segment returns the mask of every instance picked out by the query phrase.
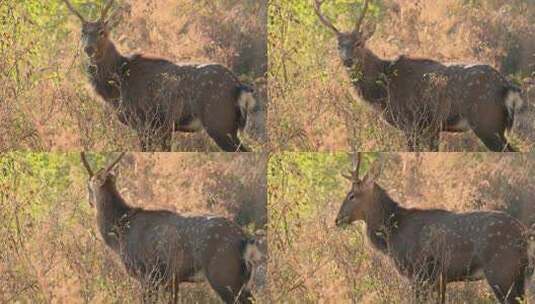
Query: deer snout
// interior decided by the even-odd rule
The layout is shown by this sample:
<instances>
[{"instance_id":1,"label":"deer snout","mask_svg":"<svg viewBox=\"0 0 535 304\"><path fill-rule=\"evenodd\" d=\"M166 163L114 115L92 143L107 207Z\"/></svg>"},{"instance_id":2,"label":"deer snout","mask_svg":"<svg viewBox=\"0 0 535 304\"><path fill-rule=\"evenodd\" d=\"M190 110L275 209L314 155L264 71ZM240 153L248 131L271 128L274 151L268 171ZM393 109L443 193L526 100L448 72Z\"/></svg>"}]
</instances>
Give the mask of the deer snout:
<instances>
[{"instance_id":1,"label":"deer snout","mask_svg":"<svg viewBox=\"0 0 535 304\"><path fill-rule=\"evenodd\" d=\"M338 216L335 221L335 225L338 227L340 227L347 226L348 218L347 216Z\"/></svg>"},{"instance_id":2,"label":"deer snout","mask_svg":"<svg viewBox=\"0 0 535 304\"><path fill-rule=\"evenodd\" d=\"M84 48L84 52L90 57L92 57L93 56L95 52L95 48L91 46L87 46Z\"/></svg>"},{"instance_id":3,"label":"deer snout","mask_svg":"<svg viewBox=\"0 0 535 304\"><path fill-rule=\"evenodd\" d=\"M348 67L352 67L354 63L352 59L350 57L349 59L345 59L343 62L344 66Z\"/></svg>"}]
</instances>

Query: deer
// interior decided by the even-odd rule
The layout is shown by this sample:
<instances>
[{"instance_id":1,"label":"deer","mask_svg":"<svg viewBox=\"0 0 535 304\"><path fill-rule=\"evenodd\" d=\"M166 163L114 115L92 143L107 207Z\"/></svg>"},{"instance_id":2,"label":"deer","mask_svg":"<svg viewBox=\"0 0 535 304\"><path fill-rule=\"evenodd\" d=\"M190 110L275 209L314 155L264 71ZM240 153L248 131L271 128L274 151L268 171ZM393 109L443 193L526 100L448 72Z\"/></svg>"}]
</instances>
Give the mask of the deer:
<instances>
[{"instance_id":1,"label":"deer","mask_svg":"<svg viewBox=\"0 0 535 304\"><path fill-rule=\"evenodd\" d=\"M405 208L393 199L389 195L376 181L380 166L375 166L360 180L359 171L362 156L360 152L356 157L353 153L353 167L349 175L343 175L353 183L336 217L335 223L337 227L348 227L351 223L360 221L366 223L366 235L373 248L391 259L399 273L408 278L414 287L417 300L422 298L422 291L431 288L438 292L440 303L446 303L446 285L451 282L486 280L500 303L525 303L525 283L533 273L533 262L529 253L532 246L532 232L516 219L503 212L495 211L477 211L460 213L439 209L429 209Z\"/></svg>"},{"instance_id":2,"label":"deer","mask_svg":"<svg viewBox=\"0 0 535 304\"><path fill-rule=\"evenodd\" d=\"M517 150L506 140L505 132L512 129L517 114L522 112L525 108L520 89L509 81L491 66L484 64L444 64L434 60L423 58L413 58L403 55L393 60L382 59L366 46L367 42L375 33L376 24L362 26L370 1L364 0L361 12L352 31L342 32L323 14L321 8L326 0L314 0L314 10L321 23L336 36L337 40L339 57L350 79L353 95L362 102L388 124L402 131L406 138L409 151L425 148L437 152L441 132L463 133L472 130L489 150L499 152L513 152Z\"/></svg>"},{"instance_id":3,"label":"deer","mask_svg":"<svg viewBox=\"0 0 535 304\"><path fill-rule=\"evenodd\" d=\"M114 0L108 0L101 11L100 18L95 21L88 21L73 6L68 0L63 0L67 7L81 22L81 32L82 50L87 56L86 73L94 90L114 111L119 121L134 130L139 138L142 152L159 149L170 152L172 135L176 131L190 133L204 130L223 151L230 152L249 152L248 148L242 144L238 136L238 131L243 131L246 126L248 117L261 118L257 115L259 108L254 96L254 89L250 86L242 83L235 74L221 64L211 63L204 64L194 63L173 63L165 59L138 54L123 56L112 41L110 37L111 30L117 25L117 10L107 17Z\"/></svg>"},{"instance_id":4,"label":"deer","mask_svg":"<svg viewBox=\"0 0 535 304\"><path fill-rule=\"evenodd\" d=\"M123 198L117 189L116 178L112 171L124 155L123 152L103 168L94 172L86 156L82 151L81 160L89 176L87 185L90 205L96 209L96 220L99 233L106 246L120 258L128 274L139 281L142 288L142 302L158 301L158 291L162 287L176 304L178 300L179 284L183 282L195 283L207 280L211 287L225 303L252 303L253 299L250 289L256 267L262 257L254 238L248 238L239 226L223 217L213 216L187 216L164 210L147 210L130 206Z\"/></svg>"}]
</instances>

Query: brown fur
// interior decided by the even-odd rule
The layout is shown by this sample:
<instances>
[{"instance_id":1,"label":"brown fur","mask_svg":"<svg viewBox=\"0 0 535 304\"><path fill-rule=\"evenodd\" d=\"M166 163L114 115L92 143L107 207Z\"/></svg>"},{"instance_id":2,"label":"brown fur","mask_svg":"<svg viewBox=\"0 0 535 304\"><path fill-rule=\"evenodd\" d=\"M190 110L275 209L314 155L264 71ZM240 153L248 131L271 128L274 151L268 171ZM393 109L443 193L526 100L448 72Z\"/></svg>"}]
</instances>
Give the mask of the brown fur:
<instances>
[{"instance_id":1,"label":"brown fur","mask_svg":"<svg viewBox=\"0 0 535 304\"><path fill-rule=\"evenodd\" d=\"M247 238L239 226L222 217L206 216L186 216L163 210L147 210L131 207L126 203L117 190L115 178L111 171L122 155L104 169L94 174L82 152L82 160L90 176L88 184L90 203L96 207L97 226L101 236L107 246L120 256L128 273L140 282L144 291L143 301L151 301L157 298L157 288L162 287L171 293L176 304L178 290L180 282L196 282L204 277L225 303L252 303L252 295L247 287L252 278L257 258L253 254L257 252L255 241Z\"/></svg>"},{"instance_id":2,"label":"brown fur","mask_svg":"<svg viewBox=\"0 0 535 304\"><path fill-rule=\"evenodd\" d=\"M354 178L352 188L344 201L336 219L337 226L345 226L355 221L365 221L367 228L367 235L373 247L390 257L401 274L409 278L414 283L418 299L425 286L438 290L441 303L445 303L446 284L450 282L463 281L473 281L486 279L500 303L522 303L525 296L525 280L533 271L530 261L528 231L518 220L502 212L483 211L459 213L438 209L408 209L401 206L396 202L368 175L363 181Z\"/></svg>"},{"instance_id":3,"label":"brown fur","mask_svg":"<svg viewBox=\"0 0 535 304\"><path fill-rule=\"evenodd\" d=\"M505 131L512 128L515 114L523 109L523 102L520 96L520 90L493 68L487 65L448 65L429 59L420 59L401 56L395 60L387 60L379 58L366 46L366 41L373 35L374 29L361 31L360 26L365 15L369 1L365 0L365 6L359 22L352 32L339 32L321 13L320 7L322 2L316 1L316 12L322 22L336 33L341 60L347 70L358 96L380 114L385 121L404 132L407 138L409 150L416 150L423 143L431 150L438 150L439 132L463 132L472 130L491 151L516 151L505 139Z\"/></svg>"},{"instance_id":4,"label":"brown fur","mask_svg":"<svg viewBox=\"0 0 535 304\"><path fill-rule=\"evenodd\" d=\"M83 49L91 61L87 68L87 74L96 92L110 105L114 108L120 121L137 132L143 151L159 149L166 151L171 151L171 138L174 131L189 132L196 132L204 129L220 148L229 152L239 151L244 152L250 151L240 142L238 131L244 128L247 114L255 108L254 102L243 103L242 99L252 100L252 90L241 83L231 71L219 64L194 64L190 63L176 64L164 59L140 55L124 56L119 52L110 38L111 23L104 13L97 22L89 22L82 19L82 35ZM80 17L67 0L63 0L74 13Z\"/></svg>"}]
</instances>

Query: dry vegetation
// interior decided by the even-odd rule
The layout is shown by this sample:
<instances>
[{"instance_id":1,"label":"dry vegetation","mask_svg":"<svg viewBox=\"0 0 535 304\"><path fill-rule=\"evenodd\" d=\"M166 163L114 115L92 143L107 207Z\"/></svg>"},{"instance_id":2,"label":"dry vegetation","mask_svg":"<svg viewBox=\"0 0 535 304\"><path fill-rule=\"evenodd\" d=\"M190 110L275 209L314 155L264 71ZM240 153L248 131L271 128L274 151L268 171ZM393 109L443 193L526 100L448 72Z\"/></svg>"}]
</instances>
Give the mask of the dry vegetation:
<instances>
[{"instance_id":1,"label":"dry vegetation","mask_svg":"<svg viewBox=\"0 0 535 304\"><path fill-rule=\"evenodd\" d=\"M80 49L79 35L80 25L77 18L71 15L60 0L48 1L31 0L27 1L0 1L0 83L0 151L23 149L43 151L65 151L81 149L100 151L127 150L139 150L137 138L133 132L119 123L111 109L106 107L89 85L82 67L83 53ZM252 1L222 0L216 1L172 0L122 0L117 2L122 11L120 16L122 20L113 32L112 39L124 55L139 52L160 56L175 62L218 62L228 67L238 75L240 79L255 86L258 99L264 109L266 103L265 76L267 69L266 32L267 6L265 1ZM174 150L185 151L220 151L205 132L194 134L177 133L174 137ZM265 136L265 126L251 126L246 136L248 145L258 151ZM96 18L103 0L91 1L72 0L90 20Z\"/></svg>"},{"instance_id":2,"label":"dry vegetation","mask_svg":"<svg viewBox=\"0 0 535 304\"><path fill-rule=\"evenodd\" d=\"M366 238L362 223L343 229L335 228L334 220L345 196L350 189L350 183L339 174L351 168L351 161L346 154L283 153L272 157L268 166L269 260L270 273L268 286L274 299L282 299L289 303L413 303L415 299L407 280L400 276L389 259L373 249ZM535 158L528 154L432 153L389 153L384 156L386 163L378 181L392 197L406 207L429 208L442 208L459 211L476 210L502 210L518 218L524 223L530 225L535 223L535 206L532 200L535 190ZM448 285L448 303L496 303L496 299L483 280L476 283L456 283ZM364 173L378 154L365 154Z\"/></svg>"},{"instance_id":3,"label":"dry vegetation","mask_svg":"<svg viewBox=\"0 0 535 304\"><path fill-rule=\"evenodd\" d=\"M118 257L103 244L96 228L94 211L87 202L86 170L81 166L78 154L56 154L9 153L0 157L0 270L0 303L126 303L139 302L140 289L136 281L127 275ZM131 205L151 209L167 209L182 213L213 214L224 216L236 222L250 234L257 234L261 240L267 224L265 183L266 155L230 155L222 153L200 154L141 154L127 154L118 168L118 189ZM221 303L207 283L197 284L181 284L181 303ZM254 296L261 301L268 297L265 290L266 266L262 264L252 289ZM106 156L93 154L92 159L96 165L103 166Z\"/></svg>"},{"instance_id":4,"label":"dry vegetation","mask_svg":"<svg viewBox=\"0 0 535 304\"><path fill-rule=\"evenodd\" d=\"M268 128L274 149L302 151L322 151L345 150L350 146L356 145L360 151L406 151L406 141L401 132L381 121L371 109L361 104L353 95L349 78L338 57L335 36L319 23L309 0L272 0L270 4L269 41L269 59L270 103ZM436 1L432 0L383 0L373 2L368 20L377 23L377 31L367 45L380 57L393 59L402 54L414 57L424 57L446 62L485 63L495 67L519 85L523 86L529 107L509 137L515 145L524 150L532 150L535 141L533 120L534 115L535 79L535 6L532 1L522 0L507 1L453 0ZM326 1L325 12L341 30L351 29L359 12L361 1L333 1ZM440 151L487 151L473 132L461 134L442 134Z\"/></svg>"}]
</instances>

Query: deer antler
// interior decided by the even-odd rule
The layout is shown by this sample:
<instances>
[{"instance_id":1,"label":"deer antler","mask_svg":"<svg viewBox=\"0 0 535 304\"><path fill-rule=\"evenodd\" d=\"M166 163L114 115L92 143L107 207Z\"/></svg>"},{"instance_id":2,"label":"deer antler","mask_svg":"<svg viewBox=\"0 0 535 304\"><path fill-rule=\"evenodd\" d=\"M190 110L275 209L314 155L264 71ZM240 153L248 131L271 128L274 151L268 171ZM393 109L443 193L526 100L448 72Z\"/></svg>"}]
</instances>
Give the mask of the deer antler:
<instances>
[{"instance_id":1,"label":"deer antler","mask_svg":"<svg viewBox=\"0 0 535 304\"><path fill-rule=\"evenodd\" d=\"M352 170L349 171L351 175L343 174L341 175L344 177L349 180L353 182L358 182L359 180L359 174L361 161L362 157L362 153L360 152L353 152L352 154L351 152L352 162Z\"/></svg>"},{"instance_id":2,"label":"deer antler","mask_svg":"<svg viewBox=\"0 0 535 304\"><path fill-rule=\"evenodd\" d=\"M63 0L63 1L71 12L75 14L83 23L85 23L87 22L85 18L76 10L74 8L68 0Z\"/></svg>"},{"instance_id":3,"label":"deer antler","mask_svg":"<svg viewBox=\"0 0 535 304\"><path fill-rule=\"evenodd\" d=\"M109 10L111 7L113 3L113 0L109 0L102 10L101 13L101 15L99 21L104 21L107 15Z\"/></svg>"},{"instance_id":4,"label":"deer antler","mask_svg":"<svg viewBox=\"0 0 535 304\"><path fill-rule=\"evenodd\" d=\"M362 10L362 12L355 25L355 31L357 32L359 31L363 21L367 13L369 5L369 0L364 0L364 6Z\"/></svg>"},{"instance_id":5,"label":"deer antler","mask_svg":"<svg viewBox=\"0 0 535 304\"><path fill-rule=\"evenodd\" d=\"M81 152L81 159L84 166L88 172L89 176L92 177L94 176L94 174L88 161L86 158L85 152Z\"/></svg>"},{"instance_id":6,"label":"deer antler","mask_svg":"<svg viewBox=\"0 0 535 304\"><path fill-rule=\"evenodd\" d=\"M325 0L319 1L321 0L314 0L314 9L316 14L322 23L327 27L337 34L340 34L340 31L323 15L321 11L321 7L325 1Z\"/></svg>"},{"instance_id":7,"label":"deer antler","mask_svg":"<svg viewBox=\"0 0 535 304\"><path fill-rule=\"evenodd\" d=\"M114 168L119 162L125 154L125 152L122 152L118 157L107 166L104 170L104 172L108 172Z\"/></svg>"}]
</instances>

